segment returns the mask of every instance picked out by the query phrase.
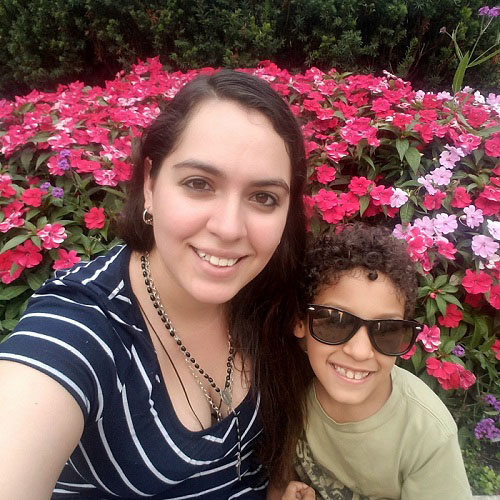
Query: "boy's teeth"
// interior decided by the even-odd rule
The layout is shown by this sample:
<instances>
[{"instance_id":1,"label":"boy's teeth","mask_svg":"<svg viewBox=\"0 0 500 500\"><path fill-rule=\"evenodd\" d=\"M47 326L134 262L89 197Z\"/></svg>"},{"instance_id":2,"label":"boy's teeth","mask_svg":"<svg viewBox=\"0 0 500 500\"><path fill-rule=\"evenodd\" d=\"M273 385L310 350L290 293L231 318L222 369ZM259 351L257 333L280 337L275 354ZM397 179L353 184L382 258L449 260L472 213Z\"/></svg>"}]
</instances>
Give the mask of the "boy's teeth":
<instances>
[{"instance_id":1,"label":"boy's teeth","mask_svg":"<svg viewBox=\"0 0 500 500\"><path fill-rule=\"evenodd\" d=\"M210 256L205 253L198 250L196 251L200 258L211 263L212 265L222 267L230 267L234 265L238 260L238 259L223 258L219 258L215 256Z\"/></svg>"},{"instance_id":2,"label":"boy's teeth","mask_svg":"<svg viewBox=\"0 0 500 500\"><path fill-rule=\"evenodd\" d=\"M335 370L342 375L347 378L356 380L360 380L365 378L368 376L369 372L354 372L350 370L347 370L339 366L335 365L334 366Z\"/></svg>"}]
</instances>

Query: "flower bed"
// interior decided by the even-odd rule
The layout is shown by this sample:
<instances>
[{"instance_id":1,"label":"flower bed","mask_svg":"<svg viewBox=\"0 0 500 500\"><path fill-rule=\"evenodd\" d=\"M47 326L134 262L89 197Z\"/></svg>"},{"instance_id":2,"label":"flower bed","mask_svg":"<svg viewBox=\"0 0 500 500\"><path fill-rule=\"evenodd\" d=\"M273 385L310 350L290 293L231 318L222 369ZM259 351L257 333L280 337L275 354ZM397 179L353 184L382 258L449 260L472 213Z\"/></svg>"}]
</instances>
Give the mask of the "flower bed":
<instances>
[{"instance_id":1,"label":"flower bed","mask_svg":"<svg viewBox=\"0 0 500 500\"><path fill-rule=\"evenodd\" d=\"M498 396L499 375L495 364L500 358L500 252L500 96L485 96L465 90L453 96L445 92L437 94L413 90L410 84L388 73L383 76L340 74L333 70L326 74L314 68L302 74L292 75L265 61L257 69L244 70L266 79L287 101L302 122L309 162L309 182L306 200L310 229L314 234L332 229L335 225L358 219L389 225L397 237L407 240L410 254L417 263L421 274L416 318L426 324L416 348L406 356L405 366L418 374L442 396L463 426L464 437L473 437L472 422L480 422L475 438L492 442L498 438L498 409L484 404L484 397L493 392ZM2 335L12 330L30 295L54 270L69 267L74 263L100 254L116 242L111 223L117 218L124 198L123 184L131 175L129 156L132 142L183 84L200 72L212 72L211 68L183 73L165 73L157 58L136 65L129 74L121 73L104 87L85 87L79 82L60 87L56 93L33 92L14 101L0 101L0 311Z\"/></svg>"}]
</instances>

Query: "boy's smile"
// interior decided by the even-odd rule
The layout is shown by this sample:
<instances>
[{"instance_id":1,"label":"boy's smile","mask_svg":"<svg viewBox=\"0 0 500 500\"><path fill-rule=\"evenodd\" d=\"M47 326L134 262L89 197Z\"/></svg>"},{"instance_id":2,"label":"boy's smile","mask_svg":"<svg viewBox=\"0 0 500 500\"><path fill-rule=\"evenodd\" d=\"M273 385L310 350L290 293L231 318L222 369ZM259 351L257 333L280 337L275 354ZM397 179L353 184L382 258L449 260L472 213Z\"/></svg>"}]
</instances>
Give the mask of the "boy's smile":
<instances>
[{"instance_id":1,"label":"boy's smile","mask_svg":"<svg viewBox=\"0 0 500 500\"><path fill-rule=\"evenodd\" d=\"M397 357L384 355L375 350L370 341L366 327L362 326L348 342L338 345L329 345L323 344L311 337L306 321L297 327L296 336L305 337L309 359L316 376L315 385L318 400L326 413L337 422L350 422L363 420L377 412L389 397L392 389L390 374ZM369 280L365 269L358 268L344 273L336 284L324 286L313 300L315 304L332 306L365 319L404 319L404 302L393 283L386 275L380 272L377 280Z\"/></svg>"}]
</instances>

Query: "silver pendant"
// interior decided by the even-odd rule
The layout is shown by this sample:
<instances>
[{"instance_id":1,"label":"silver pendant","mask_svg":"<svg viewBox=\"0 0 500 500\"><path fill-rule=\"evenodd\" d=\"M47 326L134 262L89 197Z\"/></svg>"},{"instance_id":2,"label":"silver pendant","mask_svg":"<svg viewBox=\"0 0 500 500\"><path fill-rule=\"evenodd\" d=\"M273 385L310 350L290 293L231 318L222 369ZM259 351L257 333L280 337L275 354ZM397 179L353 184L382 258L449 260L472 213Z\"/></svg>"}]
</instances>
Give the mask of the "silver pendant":
<instances>
[{"instance_id":1,"label":"silver pendant","mask_svg":"<svg viewBox=\"0 0 500 500\"><path fill-rule=\"evenodd\" d=\"M221 396L222 400L227 407L230 408L232 404L232 395L229 387L221 391Z\"/></svg>"}]
</instances>

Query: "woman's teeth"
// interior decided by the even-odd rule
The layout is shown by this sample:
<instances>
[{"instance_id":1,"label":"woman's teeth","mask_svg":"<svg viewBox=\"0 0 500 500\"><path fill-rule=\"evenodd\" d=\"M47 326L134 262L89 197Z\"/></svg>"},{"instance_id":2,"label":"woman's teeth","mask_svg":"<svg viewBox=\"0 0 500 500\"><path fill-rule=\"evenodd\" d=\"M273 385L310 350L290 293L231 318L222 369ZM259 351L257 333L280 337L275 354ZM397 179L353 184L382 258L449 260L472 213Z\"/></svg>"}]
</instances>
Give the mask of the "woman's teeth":
<instances>
[{"instance_id":1,"label":"woman's teeth","mask_svg":"<svg viewBox=\"0 0 500 500\"><path fill-rule=\"evenodd\" d=\"M359 380L366 378L369 374L371 372L357 372L349 370L347 370L339 366L335 365L334 364L334 369L340 374L348 379Z\"/></svg>"},{"instance_id":2,"label":"woman's teeth","mask_svg":"<svg viewBox=\"0 0 500 500\"><path fill-rule=\"evenodd\" d=\"M206 261L215 266L224 267L230 267L234 265L240 259L236 258L219 258L215 256L212 256L198 250L196 250L197 255L202 259Z\"/></svg>"}]
</instances>

